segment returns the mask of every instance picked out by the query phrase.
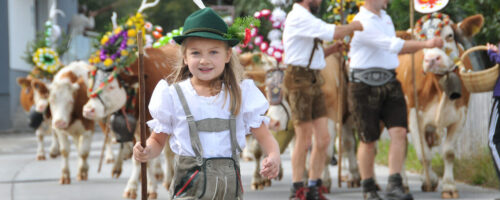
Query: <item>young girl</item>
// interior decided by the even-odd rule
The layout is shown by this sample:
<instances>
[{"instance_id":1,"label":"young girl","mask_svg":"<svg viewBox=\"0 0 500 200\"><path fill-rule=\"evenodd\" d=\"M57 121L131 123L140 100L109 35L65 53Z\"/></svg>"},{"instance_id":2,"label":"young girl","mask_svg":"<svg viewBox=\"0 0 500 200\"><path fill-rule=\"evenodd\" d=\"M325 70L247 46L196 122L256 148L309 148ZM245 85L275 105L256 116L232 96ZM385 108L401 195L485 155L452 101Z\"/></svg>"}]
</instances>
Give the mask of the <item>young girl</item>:
<instances>
[{"instance_id":1,"label":"young girl","mask_svg":"<svg viewBox=\"0 0 500 200\"><path fill-rule=\"evenodd\" d=\"M242 69L238 62L237 57L233 55L231 47L239 43L238 39L228 39L223 36L227 33L227 25L210 7L195 12L188 17L185 22L183 35L173 38L180 45L183 58L182 65L176 72L171 80L173 84L169 85L165 80L160 81L153 92L149 106L150 113L153 119L146 124L153 130L143 149L138 142L134 148L134 158L143 163L159 155L168 139L171 149L176 155L174 167L175 172L170 189L171 199L242 199L243 191L239 169L238 154L245 145L245 134L252 132L268 156L262 163L261 174L268 178L275 178L279 172L280 158L278 144L268 130L266 124L270 120L264 116L269 104L263 95L251 80L245 80L241 81Z\"/></svg>"},{"instance_id":2,"label":"young girl","mask_svg":"<svg viewBox=\"0 0 500 200\"><path fill-rule=\"evenodd\" d=\"M493 96L493 101L490 118L489 129L489 145L491 153L497 173L498 178L500 179L500 116L500 78L496 84L494 88L492 98ZM500 54L499 49L496 45L487 43L488 50L487 53L491 60L496 64L500 64Z\"/></svg>"}]
</instances>

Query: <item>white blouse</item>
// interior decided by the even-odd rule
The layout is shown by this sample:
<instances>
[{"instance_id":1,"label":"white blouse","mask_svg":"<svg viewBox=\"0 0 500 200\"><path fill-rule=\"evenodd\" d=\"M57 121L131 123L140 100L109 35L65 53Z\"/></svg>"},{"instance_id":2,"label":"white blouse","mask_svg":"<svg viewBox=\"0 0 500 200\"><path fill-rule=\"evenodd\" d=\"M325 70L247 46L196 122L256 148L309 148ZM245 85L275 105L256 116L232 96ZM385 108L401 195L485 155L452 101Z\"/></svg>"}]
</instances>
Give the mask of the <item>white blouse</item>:
<instances>
[{"instance_id":1,"label":"white blouse","mask_svg":"<svg viewBox=\"0 0 500 200\"><path fill-rule=\"evenodd\" d=\"M153 92L148 108L153 119L146 123L154 132L161 134L170 134L171 136L169 141L172 151L178 155L191 156L195 156L194 152L192 148L189 133L189 128L183 108L176 91L173 85L169 85L165 80L161 80L156 86ZM269 118L264 115L269 106L268 102L260 90L255 85L253 80L245 79L240 85L242 96L242 102L239 113L236 117L236 136L238 143L242 149L245 147L245 135L250 133L250 129L260 127L262 123L269 124ZM199 96L196 92L191 83L190 78L178 83L183 92L190 110L196 121L208 118L216 118L229 119L230 113L229 109L230 103L229 95L224 103L225 93L223 90L217 95L209 97ZM232 157L231 144L229 130L219 132L198 132L203 150L203 158L220 157Z\"/></svg>"}]
</instances>

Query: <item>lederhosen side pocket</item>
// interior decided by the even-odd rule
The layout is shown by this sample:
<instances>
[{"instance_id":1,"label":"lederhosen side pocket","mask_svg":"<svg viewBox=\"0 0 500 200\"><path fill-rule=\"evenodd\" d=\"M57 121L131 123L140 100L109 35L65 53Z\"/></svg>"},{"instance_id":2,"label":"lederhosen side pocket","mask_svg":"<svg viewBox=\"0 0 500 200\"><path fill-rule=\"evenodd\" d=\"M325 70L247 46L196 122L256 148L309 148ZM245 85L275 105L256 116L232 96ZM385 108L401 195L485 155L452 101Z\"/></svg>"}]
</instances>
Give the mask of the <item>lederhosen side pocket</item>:
<instances>
[{"instance_id":1,"label":"lederhosen side pocket","mask_svg":"<svg viewBox=\"0 0 500 200\"><path fill-rule=\"evenodd\" d=\"M194 157L180 156L176 156L174 167L174 174L170 191L173 199L180 199L184 198L191 199L197 199L201 198L203 194L206 187L206 180L205 171L202 166L198 166L196 159Z\"/></svg>"}]
</instances>

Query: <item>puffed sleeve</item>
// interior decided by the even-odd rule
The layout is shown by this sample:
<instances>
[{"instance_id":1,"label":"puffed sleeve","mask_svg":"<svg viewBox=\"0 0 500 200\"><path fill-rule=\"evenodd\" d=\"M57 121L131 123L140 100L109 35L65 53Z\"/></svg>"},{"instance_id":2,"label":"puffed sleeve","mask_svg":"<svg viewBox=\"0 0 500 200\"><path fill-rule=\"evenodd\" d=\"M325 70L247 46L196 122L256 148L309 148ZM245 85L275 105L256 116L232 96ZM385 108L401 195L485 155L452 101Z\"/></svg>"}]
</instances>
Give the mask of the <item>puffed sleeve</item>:
<instances>
[{"instance_id":1,"label":"puffed sleeve","mask_svg":"<svg viewBox=\"0 0 500 200\"><path fill-rule=\"evenodd\" d=\"M173 129L173 110L171 106L173 102L168 83L164 80L161 80L156 86L153 92L148 108L151 115L153 119L148 121L147 124L154 132L158 133L162 133L171 134Z\"/></svg>"},{"instance_id":2,"label":"puffed sleeve","mask_svg":"<svg viewBox=\"0 0 500 200\"><path fill-rule=\"evenodd\" d=\"M246 133L250 133L250 128L256 128L260 127L263 121L267 125L270 120L265 114L269 107L269 104L267 100L260 90L257 88L253 80L247 79L242 82L241 86L242 94L242 101L241 112L245 125Z\"/></svg>"}]
</instances>

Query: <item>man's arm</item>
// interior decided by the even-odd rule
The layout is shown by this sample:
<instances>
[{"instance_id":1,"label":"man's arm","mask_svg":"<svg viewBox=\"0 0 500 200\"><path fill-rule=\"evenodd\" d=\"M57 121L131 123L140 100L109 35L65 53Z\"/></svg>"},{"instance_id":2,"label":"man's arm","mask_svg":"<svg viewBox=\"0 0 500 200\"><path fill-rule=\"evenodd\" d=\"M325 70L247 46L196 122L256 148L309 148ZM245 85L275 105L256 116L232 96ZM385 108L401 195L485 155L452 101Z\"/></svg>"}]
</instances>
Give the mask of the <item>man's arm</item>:
<instances>
[{"instance_id":1,"label":"man's arm","mask_svg":"<svg viewBox=\"0 0 500 200\"><path fill-rule=\"evenodd\" d=\"M403 47L399 53L400 54L414 53L415 52L420 50L424 48L436 48L434 47L442 48L443 44L443 42L441 38L435 38L431 39L424 41L409 40L405 41Z\"/></svg>"},{"instance_id":2,"label":"man's arm","mask_svg":"<svg viewBox=\"0 0 500 200\"><path fill-rule=\"evenodd\" d=\"M363 28L362 24L358 21L354 21L349 24L345 25L339 25L335 27L334 35L333 39L334 37L335 40L344 38L346 35L350 35L355 31L362 31L363 29Z\"/></svg>"},{"instance_id":3,"label":"man's arm","mask_svg":"<svg viewBox=\"0 0 500 200\"><path fill-rule=\"evenodd\" d=\"M344 42L340 41L338 41L334 43L334 44L324 48L324 56L325 58L332 54L332 53L339 52L340 52L344 50L346 46Z\"/></svg>"}]
</instances>

